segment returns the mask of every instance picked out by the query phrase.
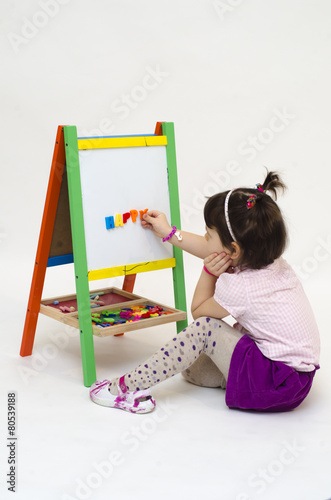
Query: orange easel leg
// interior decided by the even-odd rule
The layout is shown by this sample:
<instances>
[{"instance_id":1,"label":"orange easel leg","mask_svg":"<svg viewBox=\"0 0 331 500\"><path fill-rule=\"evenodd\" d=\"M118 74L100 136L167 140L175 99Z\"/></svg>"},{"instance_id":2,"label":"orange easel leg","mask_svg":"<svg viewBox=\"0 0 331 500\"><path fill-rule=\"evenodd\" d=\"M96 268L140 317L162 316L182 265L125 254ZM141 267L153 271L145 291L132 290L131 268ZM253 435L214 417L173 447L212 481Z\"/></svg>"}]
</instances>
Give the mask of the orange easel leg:
<instances>
[{"instance_id":1,"label":"orange easel leg","mask_svg":"<svg viewBox=\"0 0 331 500\"><path fill-rule=\"evenodd\" d=\"M33 347L43 288L49 254L52 238L60 191L65 163L65 152L63 132L63 127L59 125L57 133L46 198L37 251L27 310L20 352L20 356L28 356L32 354Z\"/></svg>"},{"instance_id":2,"label":"orange easel leg","mask_svg":"<svg viewBox=\"0 0 331 500\"><path fill-rule=\"evenodd\" d=\"M122 289L125 291L132 293L133 291L136 278L136 274L131 274L133 275L127 275L125 276L123 285ZM120 336L124 335L124 333L123 333L115 335L116 336Z\"/></svg>"},{"instance_id":3,"label":"orange easel leg","mask_svg":"<svg viewBox=\"0 0 331 500\"><path fill-rule=\"evenodd\" d=\"M130 274L132 275L127 275L125 276L123 285L122 289L130 293L133 293L134 286L136 278L136 274Z\"/></svg>"},{"instance_id":4,"label":"orange easel leg","mask_svg":"<svg viewBox=\"0 0 331 500\"><path fill-rule=\"evenodd\" d=\"M156 124L155 131L155 135L162 135L162 123L164 122L157 122Z\"/></svg>"}]
</instances>

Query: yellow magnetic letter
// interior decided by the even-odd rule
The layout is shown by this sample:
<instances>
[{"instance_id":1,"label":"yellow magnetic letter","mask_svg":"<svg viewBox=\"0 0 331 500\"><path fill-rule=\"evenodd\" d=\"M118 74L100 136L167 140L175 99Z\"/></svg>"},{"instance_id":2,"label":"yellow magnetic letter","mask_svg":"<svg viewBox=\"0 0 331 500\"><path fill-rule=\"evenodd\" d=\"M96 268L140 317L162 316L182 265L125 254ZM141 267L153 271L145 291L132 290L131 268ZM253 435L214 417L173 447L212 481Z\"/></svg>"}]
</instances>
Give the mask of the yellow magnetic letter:
<instances>
[{"instance_id":1,"label":"yellow magnetic letter","mask_svg":"<svg viewBox=\"0 0 331 500\"><path fill-rule=\"evenodd\" d=\"M122 215L117 213L115 216L115 227L121 226L125 225L123 223Z\"/></svg>"}]
</instances>

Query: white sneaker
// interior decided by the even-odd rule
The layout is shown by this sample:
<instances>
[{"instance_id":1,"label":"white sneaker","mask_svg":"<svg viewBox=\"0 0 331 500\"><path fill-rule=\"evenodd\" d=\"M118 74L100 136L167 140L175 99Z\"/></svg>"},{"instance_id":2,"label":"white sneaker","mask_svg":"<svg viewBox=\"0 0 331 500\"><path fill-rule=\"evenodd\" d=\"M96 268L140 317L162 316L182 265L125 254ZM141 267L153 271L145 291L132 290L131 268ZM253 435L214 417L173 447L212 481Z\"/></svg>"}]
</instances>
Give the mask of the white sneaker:
<instances>
[{"instance_id":1,"label":"white sneaker","mask_svg":"<svg viewBox=\"0 0 331 500\"><path fill-rule=\"evenodd\" d=\"M149 389L146 390L130 392L124 382L124 376L119 379L118 390L118 395L111 394L109 390L110 380L97 381L91 386L90 395L91 400L97 404L108 407L118 408L127 411L134 413L148 413L154 410L156 404L150 393Z\"/></svg>"}]
</instances>

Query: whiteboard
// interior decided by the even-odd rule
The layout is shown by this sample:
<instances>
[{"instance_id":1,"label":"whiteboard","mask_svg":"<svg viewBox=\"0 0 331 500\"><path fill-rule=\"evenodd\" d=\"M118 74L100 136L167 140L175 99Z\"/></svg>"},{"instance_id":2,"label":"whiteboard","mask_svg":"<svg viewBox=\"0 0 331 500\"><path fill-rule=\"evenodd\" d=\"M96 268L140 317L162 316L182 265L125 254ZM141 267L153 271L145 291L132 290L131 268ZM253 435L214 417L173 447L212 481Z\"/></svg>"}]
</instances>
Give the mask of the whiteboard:
<instances>
[{"instance_id":1,"label":"whiteboard","mask_svg":"<svg viewBox=\"0 0 331 500\"><path fill-rule=\"evenodd\" d=\"M80 172L88 271L92 271L109 268L169 259L173 257L173 249L171 244L162 242L162 240L154 235L153 231L144 229L141 225L140 214L134 223L131 217L124 225L110 229L106 228L105 218L119 214L123 215L131 210L136 210L155 209L165 213L171 224L169 190L167 169L166 146L141 146L83 150L79 151Z\"/></svg>"}]
</instances>

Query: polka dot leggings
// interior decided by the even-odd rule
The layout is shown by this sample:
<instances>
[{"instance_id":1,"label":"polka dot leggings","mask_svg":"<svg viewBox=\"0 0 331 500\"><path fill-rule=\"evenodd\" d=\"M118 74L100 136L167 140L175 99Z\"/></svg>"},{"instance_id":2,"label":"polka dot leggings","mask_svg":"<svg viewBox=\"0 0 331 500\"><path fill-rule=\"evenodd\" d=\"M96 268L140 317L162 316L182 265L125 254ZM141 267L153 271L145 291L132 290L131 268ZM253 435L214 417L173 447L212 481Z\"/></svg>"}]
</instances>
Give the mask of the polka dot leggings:
<instances>
[{"instance_id":1,"label":"polka dot leggings","mask_svg":"<svg viewBox=\"0 0 331 500\"><path fill-rule=\"evenodd\" d=\"M211 387L225 387L233 351L242 334L221 320L208 317L203 317L196 320L159 350L146 361L130 372L125 375L125 383L130 391L147 389L181 372L186 380L196 384ZM110 389L110 393L117 394L116 383L119 379L112 379Z\"/></svg>"}]
</instances>

